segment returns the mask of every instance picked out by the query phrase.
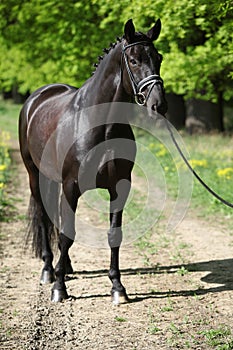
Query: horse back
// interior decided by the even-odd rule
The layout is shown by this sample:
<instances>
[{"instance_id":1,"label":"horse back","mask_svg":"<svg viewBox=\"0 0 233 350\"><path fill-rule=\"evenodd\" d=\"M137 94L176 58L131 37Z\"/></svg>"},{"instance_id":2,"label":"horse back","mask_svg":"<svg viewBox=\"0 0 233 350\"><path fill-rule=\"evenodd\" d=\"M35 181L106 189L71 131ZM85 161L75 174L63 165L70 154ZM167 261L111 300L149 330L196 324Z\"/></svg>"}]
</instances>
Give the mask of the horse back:
<instances>
[{"instance_id":1,"label":"horse back","mask_svg":"<svg viewBox=\"0 0 233 350\"><path fill-rule=\"evenodd\" d=\"M31 94L21 109L19 121L19 139L21 152L25 162L27 157L31 157L36 165L39 166L44 147L49 139L56 129L59 122L67 112L73 98L78 90L77 88L64 84L50 84L40 88Z\"/></svg>"},{"instance_id":2,"label":"horse back","mask_svg":"<svg viewBox=\"0 0 233 350\"><path fill-rule=\"evenodd\" d=\"M22 114L21 112L22 117L26 118L27 123L29 123L32 117L41 118L46 117L46 113L42 114L43 106L47 109L54 108L57 104L61 107L63 102L64 106L68 96L71 98L73 97L74 93L76 93L78 89L74 87L64 84L49 84L38 89L29 96L24 105L22 109ZM51 118L51 113L50 116Z\"/></svg>"}]
</instances>

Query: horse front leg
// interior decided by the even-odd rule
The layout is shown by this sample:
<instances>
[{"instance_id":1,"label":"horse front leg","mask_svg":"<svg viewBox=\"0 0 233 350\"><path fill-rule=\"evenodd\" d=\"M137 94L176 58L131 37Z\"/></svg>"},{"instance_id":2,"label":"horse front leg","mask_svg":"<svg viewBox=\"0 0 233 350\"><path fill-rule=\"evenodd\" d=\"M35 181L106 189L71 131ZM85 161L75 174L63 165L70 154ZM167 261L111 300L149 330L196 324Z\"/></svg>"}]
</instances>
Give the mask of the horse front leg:
<instances>
[{"instance_id":1,"label":"horse front leg","mask_svg":"<svg viewBox=\"0 0 233 350\"><path fill-rule=\"evenodd\" d=\"M121 276L119 268L119 248L121 247L111 247L111 260L110 264L109 277L112 283L111 296L111 297L113 304L117 305L128 301L128 297L126 291L126 290L121 281Z\"/></svg>"},{"instance_id":2,"label":"horse front leg","mask_svg":"<svg viewBox=\"0 0 233 350\"><path fill-rule=\"evenodd\" d=\"M68 295L65 283L65 275L73 271L68 253L69 249L72 245L75 238L75 212L77 205L78 196L75 184L72 183L63 185L63 191L61 199L61 231L59 237L59 242L60 256L57 264L55 268L55 276L56 280L52 289L51 301L56 302L60 302L68 298Z\"/></svg>"},{"instance_id":3,"label":"horse front leg","mask_svg":"<svg viewBox=\"0 0 233 350\"><path fill-rule=\"evenodd\" d=\"M119 253L120 247L122 240L122 220L123 208L127 199L130 189L130 182L123 180L123 190L117 192L119 193L109 191L111 200L110 207L110 229L108 233L108 242L111 249L111 257L110 264L109 277L112 283L111 295L113 304L117 304L128 301L126 290L121 281L121 276L119 266Z\"/></svg>"}]
</instances>

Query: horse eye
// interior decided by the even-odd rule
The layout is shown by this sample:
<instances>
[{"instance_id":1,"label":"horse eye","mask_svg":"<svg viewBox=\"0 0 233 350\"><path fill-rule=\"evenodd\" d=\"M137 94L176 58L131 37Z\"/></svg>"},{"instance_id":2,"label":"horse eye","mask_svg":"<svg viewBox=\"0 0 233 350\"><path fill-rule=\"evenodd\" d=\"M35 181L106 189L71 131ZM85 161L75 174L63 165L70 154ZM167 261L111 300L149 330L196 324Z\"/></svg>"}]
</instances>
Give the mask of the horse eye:
<instances>
[{"instance_id":1,"label":"horse eye","mask_svg":"<svg viewBox=\"0 0 233 350\"><path fill-rule=\"evenodd\" d=\"M130 59L131 66L132 65L134 66L137 65L137 63L135 59Z\"/></svg>"}]
</instances>

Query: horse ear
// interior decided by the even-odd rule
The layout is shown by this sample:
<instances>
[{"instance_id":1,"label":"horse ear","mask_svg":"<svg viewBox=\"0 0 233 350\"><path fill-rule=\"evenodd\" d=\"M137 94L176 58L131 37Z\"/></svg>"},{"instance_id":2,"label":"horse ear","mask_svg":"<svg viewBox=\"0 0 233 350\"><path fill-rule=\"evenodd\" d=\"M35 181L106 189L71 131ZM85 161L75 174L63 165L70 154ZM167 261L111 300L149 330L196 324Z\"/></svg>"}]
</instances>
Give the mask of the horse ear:
<instances>
[{"instance_id":1,"label":"horse ear","mask_svg":"<svg viewBox=\"0 0 233 350\"><path fill-rule=\"evenodd\" d=\"M159 37L161 29L161 21L162 20L158 19L155 24L147 33L147 35L151 41L154 41Z\"/></svg>"},{"instance_id":2,"label":"horse ear","mask_svg":"<svg viewBox=\"0 0 233 350\"><path fill-rule=\"evenodd\" d=\"M132 19L131 19L127 21L125 25L124 31L125 39L127 40L128 44L133 42L135 34L135 29Z\"/></svg>"}]
</instances>

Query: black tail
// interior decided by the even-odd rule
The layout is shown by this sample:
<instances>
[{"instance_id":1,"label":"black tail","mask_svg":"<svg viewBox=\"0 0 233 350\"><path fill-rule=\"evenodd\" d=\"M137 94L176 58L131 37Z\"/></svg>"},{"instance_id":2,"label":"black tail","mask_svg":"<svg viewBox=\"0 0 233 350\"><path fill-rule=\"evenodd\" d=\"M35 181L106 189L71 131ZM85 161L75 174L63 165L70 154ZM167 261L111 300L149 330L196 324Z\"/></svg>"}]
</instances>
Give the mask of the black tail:
<instances>
[{"instance_id":1,"label":"black tail","mask_svg":"<svg viewBox=\"0 0 233 350\"><path fill-rule=\"evenodd\" d=\"M42 258L43 244L43 236L42 230L44 230L51 249L52 251L55 246L55 243L57 243L57 239L59 228L59 184L46 179L46 187L43 185L44 190L46 194L45 198L39 202L31 195L29 204L28 213L28 232L26 240L26 244L31 242L33 251L34 251L36 257Z\"/></svg>"}]
</instances>

